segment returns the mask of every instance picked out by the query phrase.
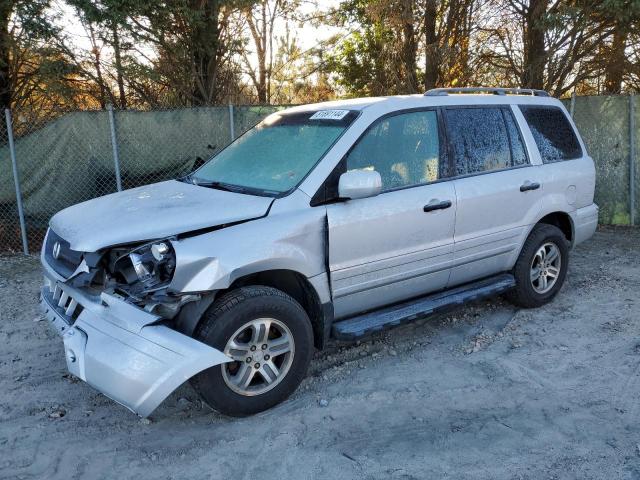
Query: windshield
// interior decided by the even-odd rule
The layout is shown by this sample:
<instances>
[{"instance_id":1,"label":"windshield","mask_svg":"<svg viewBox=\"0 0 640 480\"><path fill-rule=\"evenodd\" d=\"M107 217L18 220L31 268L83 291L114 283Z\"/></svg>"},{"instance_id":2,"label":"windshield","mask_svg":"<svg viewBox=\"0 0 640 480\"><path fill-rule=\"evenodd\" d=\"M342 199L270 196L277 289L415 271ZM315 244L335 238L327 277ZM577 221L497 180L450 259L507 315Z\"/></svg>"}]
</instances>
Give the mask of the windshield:
<instances>
[{"instance_id":1,"label":"windshield","mask_svg":"<svg viewBox=\"0 0 640 480\"><path fill-rule=\"evenodd\" d=\"M319 111L273 114L243 135L215 156L189 178L196 184L218 188L238 190L269 195L275 195L286 192L297 186L353 121L357 117L357 112L346 110L323 110Z\"/></svg>"}]
</instances>

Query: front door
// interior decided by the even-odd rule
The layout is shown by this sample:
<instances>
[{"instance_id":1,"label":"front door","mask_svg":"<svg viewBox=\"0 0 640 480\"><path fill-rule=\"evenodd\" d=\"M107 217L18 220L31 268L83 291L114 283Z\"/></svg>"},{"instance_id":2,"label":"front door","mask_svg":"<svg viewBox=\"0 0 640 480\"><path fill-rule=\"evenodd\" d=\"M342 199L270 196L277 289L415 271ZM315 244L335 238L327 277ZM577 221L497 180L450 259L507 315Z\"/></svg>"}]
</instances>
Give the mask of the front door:
<instances>
[{"instance_id":1,"label":"front door","mask_svg":"<svg viewBox=\"0 0 640 480\"><path fill-rule=\"evenodd\" d=\"M373 124L347 156L346 161L347 170L358 169L374 169L382 176L383 192L376 197L344 201L327 206L329 237L329 261L331 285L336 318L340 318L444 288L447 284L453 257L453 237L455 221L456 199L452 183L441 180L449 175L443 158L437 111L433 110L420 110L384 117Z\"/></svg>"}]
</instances>

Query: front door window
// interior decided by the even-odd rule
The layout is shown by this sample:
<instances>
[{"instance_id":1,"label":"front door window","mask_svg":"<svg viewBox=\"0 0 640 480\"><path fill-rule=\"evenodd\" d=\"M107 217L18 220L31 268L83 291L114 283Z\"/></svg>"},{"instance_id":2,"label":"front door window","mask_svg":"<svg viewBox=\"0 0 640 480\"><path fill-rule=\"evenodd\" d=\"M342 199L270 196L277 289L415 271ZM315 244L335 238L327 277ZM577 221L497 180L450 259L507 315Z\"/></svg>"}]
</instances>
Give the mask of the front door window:
<instances>
[{"instance_id":1,"label":"front door window","mask_svg":"<svg viewBox=\"0 0 640 480\"><path fill-rule=\"evenodd\" d=\"M383 191L423 184L435 181L447 175L446 168L441 161L437 114L434 110L403 113L383 118L374 123L347 156L347 170L368 169L378 171L382 178Z\"/></svg>"}]
</instances>

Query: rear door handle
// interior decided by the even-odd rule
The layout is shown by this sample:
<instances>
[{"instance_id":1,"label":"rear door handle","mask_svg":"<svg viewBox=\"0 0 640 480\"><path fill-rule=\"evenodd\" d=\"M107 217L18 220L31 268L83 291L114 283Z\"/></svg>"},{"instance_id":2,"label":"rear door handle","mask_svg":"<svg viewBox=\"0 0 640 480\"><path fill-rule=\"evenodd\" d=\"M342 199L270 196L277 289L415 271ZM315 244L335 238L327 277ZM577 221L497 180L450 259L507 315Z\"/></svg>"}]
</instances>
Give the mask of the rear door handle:
<instances>
[{"instance_id":1,"label":"rear door handle","mask_svg":"<svg viewBox=\"0 0 640 480\"><path fill-rule=\"evenodd\" d=\"M523 192L529 191L536 190L540 188L540 183L527 181L522 185L520 187L520 191Z\"/></svg>"},{"instance_id":2,"label":"rear door handle","mask_svg":"<svg viewBox=\"0 0 640 480\"><path fill-rule=\"evenodd\" d=\"M434 200L428 204L423 207L423 211L426 212L430 212L432 211L446 209L452 206L452 202L449 200L442 201Z\"/></svg>"}]
</instances>

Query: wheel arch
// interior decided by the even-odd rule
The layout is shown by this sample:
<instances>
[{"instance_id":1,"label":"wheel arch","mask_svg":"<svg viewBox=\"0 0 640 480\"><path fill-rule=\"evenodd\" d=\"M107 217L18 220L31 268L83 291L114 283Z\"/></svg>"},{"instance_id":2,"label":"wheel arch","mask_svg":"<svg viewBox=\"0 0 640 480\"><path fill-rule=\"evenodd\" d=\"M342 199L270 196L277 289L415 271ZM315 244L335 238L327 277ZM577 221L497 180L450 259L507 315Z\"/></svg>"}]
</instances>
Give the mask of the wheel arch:
<instances>
[{"instance_id":1,"label":"wheel arch","mask_svg":"<svg viewBox=\"0 0 640 480\"><path fill-rule=\"evenodd\" d=\"M515 249L509 263L510 267L508 268L513 268L526 242L536 225L541 224L553 225L560 229L569 243L570 248L574 245L575 239L575 229L573 220L571 216L568 212L560 210L553 211L544 213L538 220L531 224L529 226L521 240L519 248Z\"/></svg>"},{"instance_id":2,"label":"wheel arch","mask_svg":"<svg viewBox=\"0 0 640 480\"><path fill-rule=\"evenodd\" d=\"M567 212L561 211L556 211L547 214L538 220L537 224L547 224L555 226L561 230L569 243L573 245L575 237L575 229L573 220Z\"/></svg>"},{"instance_id":3,"label":"wheel arch","mask_svg":"<svg viewBox=\"0 0 640 480\"><path fill-rule=\"evenodd\" d=\"M314 346L319 349L324 348L328 339L333 316L332 302L322 303L319 293L311 282L302 273L288 269L270 269L251 273L235 278L228 288L202 295L200 300L184 305L177 317L177 329L183 333L190 335L195 331L205 311L222 295L228 292L244 286L259 285L275 288L289 295L300 304L310 318L314 335Z\"/></svg>"},{"instance_id":4,"label":"wheel arch","mask_svg":"<svg viewBox=\"0 0 640 480\"><path fill-rule=\"evenodd\" d=\"M260 285L273 287L289 295L301 305L308 315L312 325L314 336L314 344L319 350L325 347L332 319L332 309L329 304L322 304L318 293L310 281L302 274L296 271L287 269L272 269L253 273L236 279L230 286L228 290L232 290L243 286Z\"/></svg>"}]
</instances>

